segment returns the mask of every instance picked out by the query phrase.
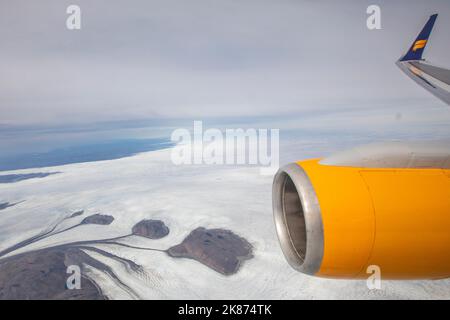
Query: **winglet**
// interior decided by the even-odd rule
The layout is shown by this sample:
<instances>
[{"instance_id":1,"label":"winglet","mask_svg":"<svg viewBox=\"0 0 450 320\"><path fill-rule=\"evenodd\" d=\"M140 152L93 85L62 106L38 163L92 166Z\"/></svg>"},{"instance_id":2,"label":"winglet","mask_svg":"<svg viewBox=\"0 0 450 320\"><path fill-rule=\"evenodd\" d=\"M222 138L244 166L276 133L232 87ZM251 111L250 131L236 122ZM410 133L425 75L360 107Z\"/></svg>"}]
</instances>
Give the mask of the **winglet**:
<instances>
[{"instance_id":1,"label":"winglet","mask_svg":"<svg viewBox=\"0 0 450 320\"><path fill-rule=\"evenodd\" d=\"M409 50L400 60L401 61L422 60L422 55L424 51L430 35L438 15L439 14L435 14L431 16L418 36L411 46Z\"/></svg>"}]
</instances>

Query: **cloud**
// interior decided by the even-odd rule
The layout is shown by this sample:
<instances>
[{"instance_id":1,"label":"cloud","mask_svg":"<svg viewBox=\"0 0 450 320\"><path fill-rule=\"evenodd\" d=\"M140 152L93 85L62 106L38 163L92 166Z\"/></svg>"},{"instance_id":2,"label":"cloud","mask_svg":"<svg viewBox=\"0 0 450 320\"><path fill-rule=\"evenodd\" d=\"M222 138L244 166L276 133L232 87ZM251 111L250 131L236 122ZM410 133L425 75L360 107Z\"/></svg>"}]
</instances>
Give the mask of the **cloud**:
<instances>
[{"instance_id":1,"label":"cloud","mask_svg":"<svg viewBox=\"0 0 450 320\"><path fill-rule=\"evenodd\" d=\"M427 56L431 61L449 65L446 55L450 48L445 32L450 25L448 1L436 0L425 3L417 1L379 1L382 9L382 31L369 31L365 25L367 1L276 1L262 0L232 1L182 0L154 1L77 1L82 10L82 31L69 31L65 28L66 10L71 1L47 1L32 2L21 0L0 4L0 35L2 42L0 65L0 123L86 122L163 117L187 117L276 115L313 110L331 110L338 105L369 107L372 103L419 99L431 103L434 99L408 79L395 67L394 62L406 49L430 13L441 12Z\"/></svg>"}]
</instances>

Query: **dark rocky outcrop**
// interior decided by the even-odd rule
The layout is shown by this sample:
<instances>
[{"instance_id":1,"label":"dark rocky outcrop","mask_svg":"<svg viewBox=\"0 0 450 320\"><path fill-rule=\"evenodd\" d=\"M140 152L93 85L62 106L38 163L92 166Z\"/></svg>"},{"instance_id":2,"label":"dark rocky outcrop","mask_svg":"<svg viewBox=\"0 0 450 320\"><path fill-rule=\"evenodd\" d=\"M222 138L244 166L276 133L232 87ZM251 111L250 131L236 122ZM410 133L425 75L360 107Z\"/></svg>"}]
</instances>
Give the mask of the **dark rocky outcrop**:
<instances>
[{"instance_id":1,"label":"dark rocky outcrop","mask_svg":"<svg viewBox=\"0 0 450 320\"><path fill-rule=\"evenodd\" d=\"M83 215L84 214L84 210L79 210L81 211L77 211L72 214L69 218L72 218Z\"/></svg>"},{"instance_id":2,"label":"dark rocky outcrop","mask_svg":"<svg viewBox=\"0 0 450 320\"><path fill-rule=\"evenodd\" d=\"M94 214L83 219L81 223L79 224L90 224L105 225L109 225L114 221L114 217L109 215L95 214Z\"/></svg>"},{"instance_id":3,"label":"dark rocky outcrop","mask_svg":"<svg viewBox=\"0 0 450 320\"><path fill-rule=\"evenodd\" d=\"M81 289L68 290L66 286L67 278L71 275L67 273L67 267L74 262L88 261L91 258L78 248L54 248L30 252L10 257L0 260L0 300L25 300L33 299L46 300L50 299L55 300L91 300L106 299L101 291L92 281L85 276L81 277Z\"/></svg>"},{"instance_id":4,"label":"dark rocky outcrop","mask_svg":"<svg viewBox=\"0 0 450 320\"><path fill-rule=\"evenodd\" d=\"M14 205L15 204L11 204L8 202L4 202L6 203L0 203L0 210L3 210Z\"/></svg>"},{"instance_id":5,"label":"dark rocky outcrop","mask_svg":"<svg viewBox=\"0 0 450 320\"><path fill-rule=\"evenodd\" d=\"M132 230L132 234L135 235L144 237L152 239L159 239L164 237L169 234L169 228L165 225L163 221L157 220L143 220L133 226Z\"/></svg>"},{"instance_id":6,"label":"dark rocky outcrop","mask_svg":"<svg viewBox=\"0 0 450 320\"><path fill-rule=\"evenodd\" d=\"M181 257L194 259L225 275L230 275L236 273L239 269L243 261L253 257L251 244L245 239L235 234L231 231L222 229L206 229L201 227L194 230L186 237L182 243L168 249L167 253L173 257Z\"/></svg>"}]
</instances>

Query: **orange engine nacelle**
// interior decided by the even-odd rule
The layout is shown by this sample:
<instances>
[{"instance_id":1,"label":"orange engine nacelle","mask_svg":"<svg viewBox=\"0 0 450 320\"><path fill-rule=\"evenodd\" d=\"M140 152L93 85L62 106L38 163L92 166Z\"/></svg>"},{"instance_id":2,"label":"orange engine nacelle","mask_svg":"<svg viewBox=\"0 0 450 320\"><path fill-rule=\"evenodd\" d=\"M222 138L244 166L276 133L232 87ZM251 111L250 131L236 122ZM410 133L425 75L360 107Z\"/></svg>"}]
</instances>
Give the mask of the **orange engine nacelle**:
<instances>
[{"instance_id":1,"label":"orange engine nacelle","mask_svg":"<svg viewBox=\"0 0 450 320\"><path fill-rule=\"evenodd\" d=\"M292 164L280 169L274 179L273 192L273 204L276 227L282 249L289 263L296 269L307 274L330 278L368 278L367 267L374 265L379 267L382 279L437 279L450 277L450 169L393 169L337 166L320 164L318 160L308 160Z\"/></svg>"}]
</instances>

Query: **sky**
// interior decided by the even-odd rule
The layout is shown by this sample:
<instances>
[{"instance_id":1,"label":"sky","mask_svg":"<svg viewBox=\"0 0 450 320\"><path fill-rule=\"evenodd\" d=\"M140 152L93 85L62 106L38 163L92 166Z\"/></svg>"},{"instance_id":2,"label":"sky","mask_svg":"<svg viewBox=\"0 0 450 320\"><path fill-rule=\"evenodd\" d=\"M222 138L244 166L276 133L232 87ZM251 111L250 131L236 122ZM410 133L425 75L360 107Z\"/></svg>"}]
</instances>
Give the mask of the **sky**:
<instances>
[{"instance_id":1,"label":"sky","mask_svg":"<svg viewBox=\"0 0 450 320\"><path fill-rule=\"evenodd\" d=\"M376 108L402 107L445 108L443 104L402 74L394 63L408 48L430 15L436 12L440 14L425 55L430 62L450 68L448 32L450 28L450 3L446 0L416 1L346 0L342 1L282 0L154 0L148 1L58 0L48 1L0 0L0 125L43 125L169 118L247 117L276 116L315 112L327 114L342 110L359 112ZM67 30L66 25L66 9L72 3L81 7L81 30ZM366 9L371 3L381 6L381 30L368 30Z\"/></svg>"}]
</instances>

